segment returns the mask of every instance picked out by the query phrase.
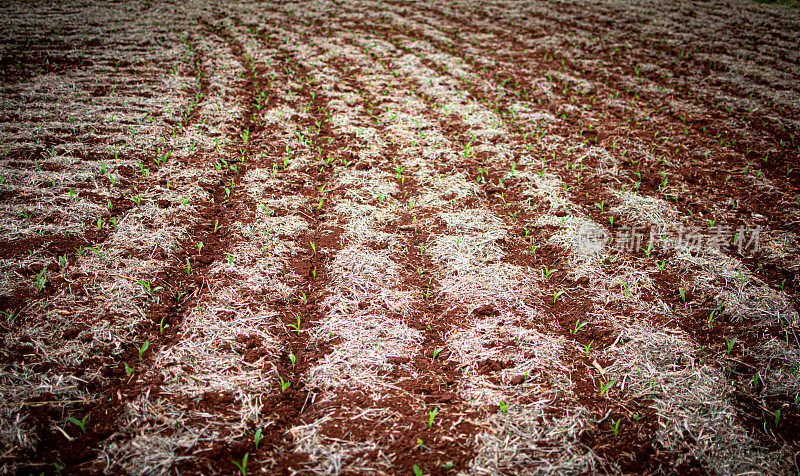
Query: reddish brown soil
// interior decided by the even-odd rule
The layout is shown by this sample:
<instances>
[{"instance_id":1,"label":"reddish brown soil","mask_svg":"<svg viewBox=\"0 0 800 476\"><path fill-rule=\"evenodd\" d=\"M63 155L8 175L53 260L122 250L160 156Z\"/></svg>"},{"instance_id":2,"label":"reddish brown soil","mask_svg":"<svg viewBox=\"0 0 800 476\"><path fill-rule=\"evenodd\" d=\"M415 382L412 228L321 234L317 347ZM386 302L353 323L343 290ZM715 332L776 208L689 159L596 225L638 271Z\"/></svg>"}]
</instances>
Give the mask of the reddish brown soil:
<instances>
[{"instance_id":1,"label":"reddish brown soil","mask_svg":"<svg viewBox=\"0 0 800 476\"><path fill-rule=\"evenodd\" d=\"M797 8L740 2L687 5L477 2L432 6L423 2L276 4L258 2L23 4L1 5L0 86L2 136L0 248L0 333L4 344L0 352L0 473L122 473L230 474L247 457L247 471L274 474L445 474L598 472L687 474L797 471L800 442L798 311L800 209L800 64ZM692 346L667 373L701 368L726 381L712 399L732 412L726 427L705 428L723 440L734 427L745 443L724 450L695 430L670 428L670 418L701 426L684 399L624 388L635 376L618 350L634 342L626 331L640 324ZM689 228L704 242L722 235L721 254L702 248L689 259L667 245L646 249L657 228L624 202L624 192L671 207L670 234ZM633 227L646 230L642 247L609 245L588 273L574 264L579 251L560 240L570 219L587 219L616 240ZM511 298L500 283L488 294L450 284L470 259L486 269L514 269L524 286ZM574 433L538 439L514 426L513 412L534 409L547 399L533 426L581 418ZM501 235L486 242L501 257L472 256L451 262L435 248L440 239ZM539 360L541 350L518 336L527 331L559 346L558 362L519 372L520 362ZM389 215L364 238L354 235L355 222L341 211L366 206ZM457 233L445 214L483 210L498 223ZM398 269L356 281L356 268L373 256L384 257ZM328 364L353 362L337 353L358 343L364 367L335 373ZM397 353L373 357L388 331L410 336ZM475 350L464 336L489 319L499 328ZM734 243L733 233L759 226L766 241L758 248ZM349 275L337 259L346 247L356 247L362 258ZM630 297L628 287L609 284L623 274L644 282ZM702 263L707 257L734 264L739 276ZM592 460L583 466L553 456L553 449ZM769 290L785 305L783 317L763 317L775 306ZM556 184L563 206L532 180ZM435 188L437 178L460 184L447 192ZM227 370L205 370L214 360L232 362ZM722 299L756 294L747 306ZM213 317L213 329L196 329L203 315ZM389 330L370 335L376 315ZM335 327L355 315L364 326ZM341 181L356 172L366 174L349 186ZM495 443L510 460L490 456ZM393 191L374 199L379 184ZM728 25L706 34L708 23ZM667 416L664 401L680 407Z\"/></svg>"}]
</instances>

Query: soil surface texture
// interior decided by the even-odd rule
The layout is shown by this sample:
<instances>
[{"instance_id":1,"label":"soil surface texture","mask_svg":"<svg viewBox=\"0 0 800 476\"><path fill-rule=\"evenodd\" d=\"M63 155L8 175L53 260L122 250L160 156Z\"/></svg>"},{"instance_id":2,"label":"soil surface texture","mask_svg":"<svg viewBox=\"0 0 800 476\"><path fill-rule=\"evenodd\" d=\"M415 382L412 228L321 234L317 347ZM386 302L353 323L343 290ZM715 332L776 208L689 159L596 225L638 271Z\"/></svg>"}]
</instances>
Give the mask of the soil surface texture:
<instances>
[{"instance_id":1,"label":"soil surface texture","mask_svg":"<svg viewBox=\"0 0 800 476\"><path fill-rule=\"evenodd\" d=\"M220 0L35 2L0 2L0 474L375 474L434 475L562 474L792 474L800 472L800 12L795 2L641 0L267 1Z\"/></svg>"}]
</instances>

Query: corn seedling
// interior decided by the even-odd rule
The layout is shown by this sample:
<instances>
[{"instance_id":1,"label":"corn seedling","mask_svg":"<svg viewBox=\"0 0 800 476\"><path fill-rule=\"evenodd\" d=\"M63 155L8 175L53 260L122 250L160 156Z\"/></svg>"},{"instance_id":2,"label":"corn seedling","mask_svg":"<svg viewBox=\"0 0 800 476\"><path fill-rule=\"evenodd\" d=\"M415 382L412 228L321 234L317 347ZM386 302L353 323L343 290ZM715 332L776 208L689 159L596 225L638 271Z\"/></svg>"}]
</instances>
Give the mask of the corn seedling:
<instances>
[{"instance_id":1,"label":"corn seedling","mask_svg":"<svg viewBox=\"0 0 800 476\"><path fill-rule=\"evenodd\" d=\"M423 474L422 470L421 469L417 464L413 465L413 472L415 476L422 476ZM420 442L420 447L422 446Z\"/></svg>"},{"instance_id":2,"label":"corn seedling","mask_svg":"<svg viewBox=\"0 0 800 476\"><path fill-rule=\"evenodd\" d=\"M780 409L776 409L774 412L773 417L774 415L774 424L776 428L778 427L780 419L780 415L781 413Z\"/></svg>"},{"instance_id":3,"label":"corn seedling","mask_svg":"<svg viewBox=\"0 0 800 476\"><path fill-rule=\"evenodd\" d=\"M316 247L314 242L309 242L313 253L315 254L316 252Z\"/></svg>"},{"instance_id":4,"label":"corn seedling","mask_svg":"<svg viewBox=\"0 0 800 476\"><path fill-rule=\"evenodd\" d=\"M69 421L77 426L81 429L82 433L86 433L86 422L88 418L89 414L85 415L82 420L79 420L73 417L68 417L68 421Z\"/></svg>"},{"instance_id":5,"label":"corn seedling","mask_svg":"<svg viewBox=\"0 0 800 476\"><path fill-rule=\"evenodd\" d=\"M278 375L278 377L281 387L282 392L284 392L291 386L291 382L287 380L284 380L282 376Z\"/></svg>"},{"instance_id":6,"label":"corn seedling","mask_svg":"<svg viewBox=\"0 0 800 476\"><path fill-rule=\"evenodd\" d=\"M443 349L444 348L435 348L433 352L432 361L436 359L438 355Z\"/></svg>"},{"instance_id":7,"label":"corn seedling","mask_svg":"<svg viewBox=\"0 0 800 476\"><path fill-rule=\"evenodd\" d=\"M258 450L258 448L261 438L262 434L262 430L263 429L259 428L255 430L254 441L254 445L256 450Z\"/></svg>"},{"instance_id":8,"label":"corn seedling","mask_svg":"<svg viewBox=\"0 0 800 476\"><path fill-rule=\"evenodd\" d=\"M749 279L749 277L744 275L741 270L738 270L739 280L740 278L740 282L743 286Z\"/></svg>"},{"instance_id":9,"label":"corn seedling","mask_svg":"<svg viewBox=\"0 0 800 476\"><path fill-rule=\"evenodd\" d=\"M131 376L131 375L133 372L133 368L131 367L126 363L124 363L126 374L127 376Z\"/></svg>"},{"instance_id":10,"label":"corn seedling","mask_svg":"<svg viewBox=\"0 0 800 476\"><path fill-rule=\"evenodd\" d=\"M432 425L435 418L439 411L439 407L437 407L430 411L429 412L429 429L432 428Z\"/></svg>"},{"instance_id":11,"label":"corn seedling","mask_svg":"<svg viewBox=\"0 0 800 476\"><path fill-rule=\"evenodd\" d=\"M734 337L730 339L725 338L727 350L727 355L731 355L732 350L738 339Z\"/></svg>"},{"instance_id":12,"label":"corn seedling","mask_svg":"<svg viewBox=\"0 0 800 476\"><path fill-rule=\"evenodd\" d=\"M246 476L247 470L246 471L249 454L250 453L245 453L240 463L234 460L232 461L234 464L239 469L242 476Z\"/></svg>"},{"instance_id":13,"label":"corn seedling","mask_svg":"<svg viewBox=\"0 0 800 476\"><path fill-rule=\"evenodd\" d=\"M191 275L191 266L189 258L186 258L186 268L187 276Z\"/></svg>"},{"instance_id":14,"label":"corn seedling","mask_svg":"<svg viewBox=\"0 0 800 476\"><path fill-rule=\"evenodd\" d=\"M299 334L301 331L300 327L301 325L301 318L298 316L296 324L288 324L288 326L292 328Z\"/></svg>"},{"instance_id":15,"label":"corn seedling","mask_svg":"<svg viewBox=\"0 0 800 476\"><path fill-rule=\"evenodd\" d=\"M13 324L13 322L17 314L17 313L16 309L11 309L8 311L0 311L0 315L4 316L7 320L8 322Z\"/></svg>"},{"instance_id":16,"label":"corn seedling","mask_svg":"<svg viewBox=\"0 0 800 476\"><path fill-rule=\"evenodd\" d=\"M157 286L153 287L152 284L147 281L143 280L139 280L138 283L143 286L143 287L148 293L152 295L154 293L162 289L162 287L161 286Z\"/></svg>"},{"instance_id":17,"label":"corn seedling","mask_svg":"<svg viewBox=\"0 0 800 476\"><path fill-rule=\"evenodd\" d=\"M43 268L37 275L35 282L36 289L37 293L39 293L43 290L46 285L47 281L47 277L45 275L46 268Z\"/></svg>"},{"instance_id":18,"label":"corn seedling","mask_svg":"<svg viewBox=\"0 0 800 476\"><path fill-rule=\"evenodd\" d=\"M293 353L289 353L289 358L291 362L291 365L292 369L295 369L296 361L296 357Z\"/></svg>"},{"instance_id":19,"label":"corn seedling","mask_svg":"<svg viewBox=\"0 0 800 476\"><path fill-rule=\"evenodd\" d=\"M617 380L612 380L605 384L601 384L601 389L600 396L603 397L610 389L614 384Z\"/></svg>"},{"instance_id":20,"label":"corn seedling","mask_svg":"<svg viewBox=\"0 0 800 476\"><path fill-rule=\"evenodd\" d=\"M664 273L663 272L665 268L665 260L660 261L662 262L658 262L656 263L660 273Z\"/></svg>"},{"instance_id":21,"label":"corn seedling","mask_svg":"<svg viewBox=\"0 0 800 476\"><path fill-rule=\"evenodd\" d=\"M590 356L590 349L594 341L595 340L591 340L588 344L581 344L584 349L588 358L589 354Z\"/></svg>"},{"instance_id":22,"label":"corn seedling","mask_svg":"<svg viewBox=\"0 0 800 476\"><path fill-rule=\"evenodd\" d=\"M544 267L546 280L553 272L557 271L557 269L550 269L546 266Z\"/></svg>"},{"instance_id":23,"label":"corn seedling","mask_svg":"<svg viewBox=\"0 0 800 476\"><path fill-rule=\"evenodd\" d=\"M502 401L499 402L499 407L503 414L507 414L506 413L508 406L506 402Z\"/></svg>"},{"instance_id":24,"label":"corn seedling","mask_svg":"<svg viewBox=\"0 0 800 476\"><path fill-rule=\"evenodd\" d=\"M624 280L623 283L624 295L627 297L629 293L630 289L630 288Z\"/></svg>"},{"instance_id":25,"label":"corn seedling","mask_svg":"<svg viewBox=\"0 0 800 476\"><path fill-rule=\"evenodd\" d=\"M166 329L171 326L170 325L169 323L165 323L166 316L163 316L159 324L159 332L162 336L163 334L165 329Z\"/></svg>"},{"instance_id":26,"label":"corn seedling","mask_svg":"<svg viewBox=\"0 0 800 476\"><path fill-rule=\"evenodd\" d=\"M303 303L303 304L307 304L307 298L304 292L301 292L300 297Z\"/></svg>"},{"instance_id":27,"label":"corn seedling","mask_svg":"<svg viewBox=\"0 0 800 476\"><path fill-rule=\"evenodd\" d=\"M149 346L149 341L145 341L142 345L138 347L138 353L140 362L141 361L144 353L148 348Z\"/></svg>"},{"instance_id":28,"label":"corn seedling","mask_svg":"<svg viewBox=\"0 0 800 476\"><path fill-rule=\"evenodd\" d=\"M562 295L565 292L562 290L560 291L554 291L553 297L553 301L554 303L557 301L558 297Z\"/></svg>"},{"instance_id":29,"label":"corn seedling","mask_svg":"<svg viewBox=\"0 0 800 476\"><path fill-rule=\"evenodd\" d=\"M617 419L616 422L613 422L612 420L612 431L614 435L615 438L618 438L619 431L619 427L621 419Z\"/></svg>"},{"instance_id":30,"label":"corn seedling","mask_svg":"<svg viewBox=\"0 0 800 476\"><path fill-rule=\"evenodd\" d=\"M588 321L585 321L581 322L580 319L576 319L575 326L572 332L573 336L575 334L580 330L586 325L588 324ZM588 349L587 352L588 354Z\"/></svg>"},{"instance_id":31,"label":"corn seedling","mask_svg":"<svg viewBox=\"0 0 800 476\"><path fill-rule=\"evenodd\" d=\"M685 305L686 302L686 298L685 291L683 288L679 287L678 290L682 300Z\"/></svg>"}]
</instances>

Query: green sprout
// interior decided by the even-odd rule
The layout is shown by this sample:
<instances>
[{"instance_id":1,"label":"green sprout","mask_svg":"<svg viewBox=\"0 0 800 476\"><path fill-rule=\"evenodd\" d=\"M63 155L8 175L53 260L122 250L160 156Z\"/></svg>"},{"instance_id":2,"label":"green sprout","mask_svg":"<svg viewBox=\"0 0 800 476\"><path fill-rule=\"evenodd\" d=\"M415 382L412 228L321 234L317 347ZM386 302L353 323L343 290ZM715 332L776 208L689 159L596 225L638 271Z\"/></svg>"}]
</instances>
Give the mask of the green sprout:
<instances>
[{"instance_id":1,"label":"green sprout","mask_svg":"<svg viewBox=\"0 0 800 476\"><path fill-rule=\"evenodd\" d=\"M499 407L503 414L506 414L508 406L506 402L502 401L499 401Z\"/></svg>"},{"instance_id":2,"label":"green sprout","mask_svg":"<svg viewBox=\"0 0 800 476\"><path fill-rule=\"evenodd\" d=\"M619 427L621 419L617 419L616 422L612 422L612 430L615 438L618 438L619 431Z\"/></svg>"},{"instance_id":3,"label":"green sprout","mask_svg":"<svg viewBox=\"0 0 800 476\"><path fill-rule=\"evenodd\" d=\"M578 333L577 332L580 330L586 325L588 324L588 321L585 321L581 322L580 319L576 319L575 326L572 332L573 335Z\"/></svg>"},{"instance_id":4,"label":"green sprout","mask_svg":"<svg viewBox=\"0 0 800 476\"><path fill-rule=\"evenodd\" d=\"M282 376L278 375L279 381L281 386L282 392L284 392L291 386L291 382L287 380L285 381Z\"/></svg>"},{"instance_id":5,"label":"green sprout","mask_svg":"<svg viewBox=\"0 0 800 476\"><path fill-rule=\"evenodd\" d=\"M89 415L87 414L88 415L84 416L82 420L79 420L73 417L68 417L68 421L69 421L76 425L81 429L82 433L86 433L86 419L87 421Z\"/></svg>"},{"instance_id":6,"label":"green sprout","mask_svg":"<svg viewBox=\"0 0 800 476\"><path fill-rule=\"evenodd\" d=\"M46 268L42 268L38 274L37 275L35 283L37 293L39 293L43 290L46 285L47 281L47 277L45 275Z\"/></svg>"},{"instance_id":7,"label":"green sprout","mask_svg":"<svg viewBox=\"0 0 800 476\"><path fill-rule=\"evenodd\" d=\"M591 340L588 344L582 344L582 346L584 349L588 358L590 351L590 349L591 347L594 341L595 340Z\"/></svg>"},{"instance_id":8,"label":"green sprout","mask_svg":"<svg viewBox=\"0 0 800 476\"><path fill-rule=\"evenodd\" d=\"M295 369L296 361L296 357L293 353L289 353L289 358L291 362L291 365L292 369Z\"/></svg>"},{"instance_id":9,"label":"green sprout","mask_svg":"<svg viewBox=\"0 0 800 476\"><path fill-rule=\"evenodd\" d=\"M153 287L152 284L147 281L143 280L139 280L138 283L143 286L143 287L148 293L152 295L154 293L162 289L162 287L161 286L157 286Z\"/></svg>"},{"instance_id":10,"label":"green sprout","mask_svg":"<svg viewBox=\"0 0 800 476\"><path fill-rule=\"evenodd\" d=\"M167 316L163 316L160 321L159 328L159 332L162 336L164 332L170 325L169 323L165 323L165 320Z\"/></svg>"},{"instance_id":11,"label":"green sprout","mask_svg":"<svg viewBox=\"0 0 800 476\"><path fill-rule=\"evenodd\" d=\"M429 429L432 428L432 425L435 418L439 411L439 407L437 407L430 411L429 412Z\"/></svg>"},{"instance_id":12,"label":"green sprout","mask_svg":"<svg viewBox=\"0 0 800 476\"><path fill-rule=\"evenodd\" d=\"M8 321L13 324L14 319L17 315L17 310L15 309L11 309L7 311L0 311L0 315L4 316L7 320Z\"/></svg>"},{"instance_id":13,"label":"green sprout","mask_svg":"<svg viewBox=\"0 0 800 476\"><path fill-rule=\"evenodd\" d=\"M149 341L145 341L142 345L138 347L138 353L140 362L141 361L144 353L148 348L149 346Z\"/></svg>"},{"instance_id":14,"label":"green sprout","mask_svg":"<svg viewBox=\"0 0 800 476\"><path fill-rule=\"evenodd\" d=\"M255 448L257 451L262 435L262 429L258 428L255 432L254 438L254 442Z\"/></svg>"},{"instance_id":15,"label":"green sprout","mask_svg":"<svg viewBox=\"0 0 800 476\"><path fill-rule=\"evenodd\" d=\"M234 460L232 461L237 467L239 469L242 476L246 476L246 470L249 453L246 453L242 459L240 463Z\"/></svg>"},{"instance_id":16,"label":"green sprout","mask_svg":"<svg viewBox=\"0 0 800 476\"><path fill-rule=\"evenodd\" d=\"M744 285L749 279L750 278L744 275L743 274L741 270L738 270L738 274L740 279L741 284Z\"/></svg>"},{"instance_id":17,"label":"green sprout","mask_svg":"<svg viewBox=\"0 0 800 476\"><path fill-rule=\"evenodd\" d=\"M553 299L554 304L557 300L564 292L563 290L559 291L554 291L553 298Z\"/></svg>"},{"instance_id":18,"label":"green sprout","mask_svg":"<svg viewBox=\"0 0 800 476\"><path fill-rule=\"evenodd\" d=\"M727 354L730 355L734 346L738 340L736 337L734 337L730 339L725 338L727 349Z\"/></svg>"},{"instance_id":19,"label":"green sprout","mask_svg":"<svg viewBox=\"0 0 800 476\"><path fill-rule=\"evenodd\" d=\"M686 302L686 296L685 291L683 288L679 287L678 290L680 294L682 300L685 305Z\"/></svg>"},{"instance_id":20,"label":"green sprout","mask_svg":"<svg viewBox=\"0 0 800 476\"><path fill-rule=\"evenodd\" d=\"M612 380L605 384L601 384L601 390L600 395L601 397L613 386L616 381L617 380Z\"/></svg>"},{"instance_id":21,"label":"green sprout","mask_svg":"<svg viewBox=\"0 0 800 476\"><path fill-rule=\"evenodd\" d=\"M435 360L438 355L443 349L444 348L435 348L433 352L432 362L434 360Z\"/></svg>"}]
</instances>

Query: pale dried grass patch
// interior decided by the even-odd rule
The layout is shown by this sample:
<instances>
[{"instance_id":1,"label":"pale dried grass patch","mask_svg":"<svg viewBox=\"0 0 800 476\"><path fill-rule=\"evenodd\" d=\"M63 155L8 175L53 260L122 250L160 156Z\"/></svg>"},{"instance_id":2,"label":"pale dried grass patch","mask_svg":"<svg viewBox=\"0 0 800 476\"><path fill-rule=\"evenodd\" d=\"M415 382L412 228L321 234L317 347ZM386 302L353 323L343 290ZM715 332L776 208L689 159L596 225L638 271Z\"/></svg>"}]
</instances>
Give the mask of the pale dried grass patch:
<instances>
[{"instance_id":1,"label":"pale dried grass patch","mask_svg":"<svg viewBox=\"0 0 800 476\"><path fill-rule=\"evenodd\" d=\"M334 182L336 187L346 188L345 197L359 203L365 203L376 200L382 199L386 200L398 191L398 187L393 177L387 173L377 170L361 171L350 168L345 171L338 174Z\"/></svg>"},{"instance_id":2,"label":"pale dried grass patch","mask_svg":"<svg viewBox=\"0 0 800 476\"><path fill-rule=\"evenodd\" d=\"M420 332L409 327L398 319L382 314L373 314L369 310L365 312L331 313L318 323L313 333L317 339L325 339L334 336L343 340L331 351L327 354L310 369L308 379L309 384L324 389L335 389L339 388L360 389L373 393L397 388L395 384L381 375L390 372L393 365L387 360L393 356L410 358L418 352L422 337Z\"/></svg>"},{"instance_id":3,"label":"pale dried grass patch","mask_svg":"<svg viewBox=\"0 0 800 476\"><path fill-rule=\"evenodd\" d=\"M397 219L397 215L389 207L393 207L393 202L389 202L383 207L361 204L346 200L339 200L334 205L334 211L339 219L344 221L343 227L345 231L343 235L343 240L354 242L357 246L372 243L380 244L385 243L398 247L403 247L403 240L399 236L381 231L380 228Z\"/></svg>"},{"instance_id":4,"label":"pale dried grass patch","mask_svg":"<svg viewBox=\"0 0 800 476\"><path fill-rule=\"evenodd\" d=\"M425 249L433 259L441 264L440 292L462 303L520 301L530 293L534 278L527 273L525 268L501 262L505 254L496 243L498 239L505 237L506 233L505 229L498 229L475 235L442 235L437 237Z\"/></svg>"},{"instance_id":5,"label":"pale dried grass patch","mask_svg":"<svg viewBox=\"0 0 800 476\"><path fill-rule=\"evenodd\" d=\"M790 302L785 294L769 287L758 278L747 271L740 261L713 248L705 247L697 249L691 249L684 243L669 239L664 242L666 247L676 250L676 258L680 266L694 265L702 269L692 280L694 284L715 297L715 304L721 308L719 315L738 321L752 319L763 325L779 324L794 329L800 322L800 315L794 305ZM721 288L716 282L720 278L727 284Z\"/></svg>"},{"instance_id":6,"label":"pale dried grass patch","mask_svg":"<svg viewBox=\"0 0 800 476\"><path fill-rule=\"evenodd\" d=\"M508 180L512 178L517 178L521 180L524 188L521 194L525 197L531 197L546 200L550 205L550 214L561 211L571 213L575 206L570 199L564 190L563 183L559 177L549 173L540 174L526 170L522 171L509 172L504 175L503 180Z\"/></svg>"},{"instance_id":7,"label":"pale dried grass patch","mask_svg":"<svg viewBox=\"0 0 800 476\"><path fill-rule=\"evenodd\" d=\"M388 464L380 464L380 460L370 462L361 458L355 458L356 455L379 450L379 446L373 442L357 442L328 437L319 434L320 427L334 419L329 415L325 415L310 423L296 426L288 430L294 440L296 451L308 454L309 461L302 464L302 467L294 468L292 474L336 475L344 473L370 473L376 471L376 466L382 467L385 471L390 469ZM343 417L338 417L334 420L340 420L342 425L347 425L351 422Z\"/></svg>"},{"instance_id":8,"label":"pale dried grass patch","mask_svg":"<svg viewBox=\"0 0 800 476\"><path fill-rule=\"evenodd\" d=\"M452 353L449 359L458 361L467 366L466 377L458 392L472 405L496 404L500 400L509 400L525 394L536 394L548 392L571 392L571 387L568 376L568 370L563 363L566 341L563 337L554 337L536 330L519 326L510 315L504 313L500 316L476 319L458 330L449 333L446 338L447 347ZM528 379L522 386L514 387L507 383L501 386L495 385L477 371L479 363L488 359L505 363L512 363L510 367L503 369L499 374L504 381L527 374ZM496 344L501 343L514 342L513 346Z\"/></svg>"},{"instance_id":9,"label":"pale dried grass patch","mask_svg":"<svg viewBox=\"0 0 800 476\"><path fill-rule=\"evenodd\" d=\"M635 219L642 224L646 226L656 226L660 228L669 227L676 230L681 225L677 217L678 213L669 203L659 198L643 196L631 190L625 190L621 191L612 189L608 191L619 200L620 204L609 209L612 213Z\"/></svg>"},{"instance_id":10,"label":"pale dried grass patch","mask_svg":"<svg viewBox=\"0 0 800 476\"><path fill-rule=\"evenodd\" d=\"M716 471L729 474L751 471L773 473L785 467L786 461L781 462L754 441L737 421L736 410L729 402L732 390L721 370L702 364L695 355L696 347L681 332L654 328L639 324L621 330L621 345L606 349L604 353L611 358L616 358L616 362L605 369L609 374L617 378L617 392L629 399L645 398L653 401L652 406L658 415L660 427L656 438L666 448L677 453L684 452L688 443L694 454ZM782 452L786 456L786 448Z\"/></svg>"},{"instance_id":11,"label":"pale dried grass patch","mask_svg":"<svg viewBox=\"0 0 800 476\"><path fill-rule=\"evenodd\" d=\"M167 474L177 463L195 458L190 451L199 444L209 442L213 436L210 431L204 436L208 427L201 429L186 424L187 416L185 411L176 407L165 398L150 399L149 391L135 400L126 402L120 420L116 438L108 439L100 450L99 458L95 462L95 469L104 472L124 470L137 474ZM181 457L180 453L189 453ZM103 462L105 467L100 468Z\"/></svg>"},{"instance_id":12,"label":"pale dried grass patch","mask_svg":"<svg viewBox=\"0 0 800 476\"><path fill-rule=\"evenodd\" d=\"M182 321L180 341L160 352L155 359L154 367L160 369L165 376L164 385L166 391L195 395L211 390L235 393L239 390L268 392L274 381L265 378L265 368L273 368L280 350L279 340L274 335L281 327L276 313L264 304L262 308L241 296L244 288L223 287L213 290L213 301L198 304ZM248 347L239 338L257 338L262 356L254 362L247 362L244 357ZM187 365L192 369L191 374L186 373L182 368Z\"/></svg>"},{"instance_id":13,"label":"pale dried grass patch","mask_svg":"<svg viewBox=\"0 0 800 476\"><path fill-rule=\"evenodd\" d=\"M483 209L469 209L457 212L444 212L439 215L447 225L449 231L456 233L478 232L482 231L493 237L501 238L506 236L505 224L498 216L490 211Z\"/></svg>"},{"instance_id":14,"label":"pale dried grass patch","mask_svg":"<svg viewBox=\"0 0 800 476\"><path fill-rule=\"evenodd\" d=\"M52 372L36 372L28 365L24 363L20 365L9 366L0 371L0 441L6 449L14 446L24 449L32 449L39 442L33 423L28 421L29 410L23 409L23 402L45 393L50 394L48 407L62 410L64 420L50 423L64 428L68 423L66 418L71 415L71 411L93 402L95 398L85 390L86 379ZM50 362L45 358L42 362Z\"/></svg>"},{"instance_id":15,"label":"pale dried grass patch","mask_svg":"<svg viewBox=\"0 0 800 476\"><path fill-rule=\"evenodd\" d=\"M784 341L774 337L765 342L750 346L744 346L740 348L746 355L750 355L758 363L756 367L762 385L761 395L765 397L772 396L783 396L792 401L798 402L800 398L800 378L797 377L800 370L800 347L797 342L791 342L788 335Z\"/></svg>"},{"instance_id":16,"label":"pale dried grass patch","mask_svg":"<svg viewBox=\"0 0 800 476\"><path fill-rule=\"evenodd\" d=\"M580 442L580 434L587 429L590 418L587 410L581 407L562 408L559 404L559 409L566 412L566 417L553 417L549 415L553 405L553 395L533 403L522 405L510 405L505 413L498 412L490 417L486 423L491 429L478 435L477 440L478 453L471 463L470 472L477 474L518 474L533 475L597 473L613 470L590 449Z\"/></svg>"}]
</instances>

